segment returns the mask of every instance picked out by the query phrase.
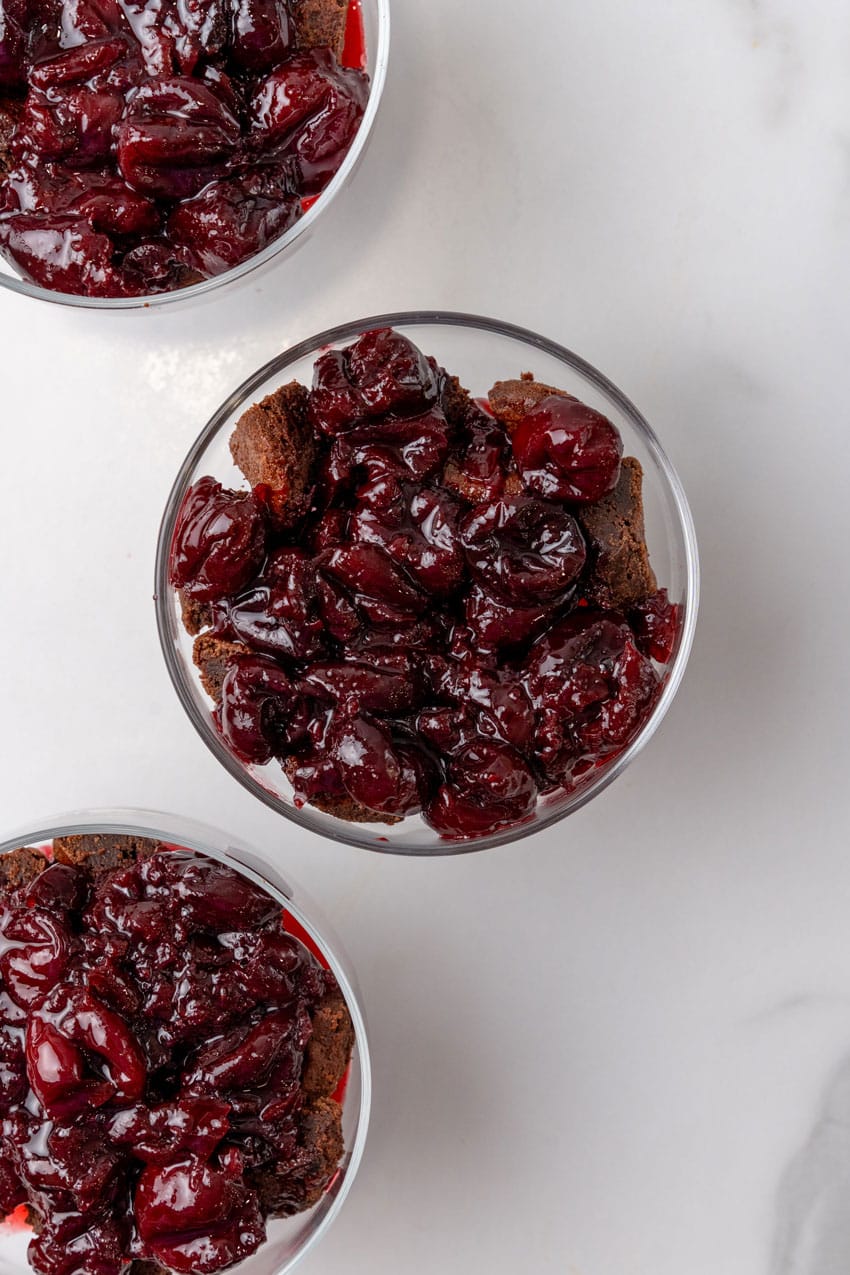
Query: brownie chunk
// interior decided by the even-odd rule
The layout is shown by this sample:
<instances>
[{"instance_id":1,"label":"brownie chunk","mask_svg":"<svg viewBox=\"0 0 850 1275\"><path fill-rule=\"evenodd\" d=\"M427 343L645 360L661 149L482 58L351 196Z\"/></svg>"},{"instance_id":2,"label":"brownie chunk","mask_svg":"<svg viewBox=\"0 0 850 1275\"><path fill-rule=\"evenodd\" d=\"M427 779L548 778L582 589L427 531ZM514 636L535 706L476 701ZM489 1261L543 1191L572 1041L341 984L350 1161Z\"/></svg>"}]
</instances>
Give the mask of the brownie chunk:
<instances>
[{"instance_id":1,"label":"brownie chunk","mask_svg":"<svg viewBox=\"0 0 850 1275\"><path fill-rule=\"evenodd\" d=\"M329 47L337 58L341 59L344 51L348 10L348 0L296 0L294 11L298 44L300 48Z\"/></svg>"},{"instance_id":2,"label":"brownie chunk","mask_svg":"<svg viewBox=\"0 0 850 1275\"><path fill-rule=\"evenodd\" d=\"M380 823L392 825L401 821L401 817L384 815L369 809L344 794L333 793L314 795L309 804L320 811L345 821L361 823ZM296 755L291 755L283 760L282 767L288 779L297 787L295 776L303 759Z\"/></svg>"},{"instance_id":3,"label":"brownie chunk","mask_svg":"<svg viewBox=\"0 0 850 1275\"><path fill-rule=\"evenodd\" d=\"M552 396L567 398L573 397L562 390L536 381L531 372L524 372L519 380L497 381L490 391L488 397L493 415L511 431L516 428L527 415L545 399Z\"/></svg>"},{"instance_id":4,"label":"brownie chunk","mask_svg":"<svg viewBox=\"0 0 850 1275\"><path fill-rule=\"evenodd\" d=\"M230 440L230 450L234 461L253 487L262 486L269 488L271 506L282 527L292 527L309 507L312 473L316 451L315 438L307 416L309 394L305 387L294 381L277 390L249 408L238 421Z\"/></svg>"},{"instance_id":5,"label":"brownie chunk","mask_svg":"<svg viewBox=\"0 0 850 1275\"><path fill-rule=\"evenodd\" d=\"M193 660L200 672L201 681L205 691L217 704L221 701L222 687L229 662L237 656L251 653L249 649L242 644L221 639L210 633L203 633L196 638L193 648Z\"/></svg>"},{"instance_id":6,"label":"brownie chunk","mask_svg":"<svg viewBox=\"0 0 850 1275\"><path fill-rule=\"evenodd\" d=\"M42 852L28 847L21 847L0 856L0 888L11 890L27 885L45 870L49 862Z\"/></svg>"},{"instance_id":7,"label":"brownie chunk","mask_svg":"<svg viewBox=\"0 0 850 1275\"><path fill-rule=\"evenodd\" d=\"M15 164L11 154L11 142L20 117L23 105L22 101L11 98L0 98L0 176L8 173Z\"/></svg>"},{"instance_id":8,"label":"brownie chunk","mask_svg":"<svg viewBox=\"0 0 850 1275\"><path fill-rule=\"evenodd\" d=\"M302 1076L302 1087L309 1098L332 1097L344 1076L351 1057L355 1036L350 1014L344 998L337 987L325 994L313 1014L313 1033L306 1051L305 1067Z\"/></svg>"},{"instance_id":9,"label":"brownie chunk","mask_svg":"<svg viewBox=\"0 0 850 1275\"><path fill-rule=\"evenodd\" d=\"M622 463L620 478L615 489L599 501L576 510L592 555L592 567L587 595L589 601L605 609L627 609L656 591L657 583L650 563L645 534L642 494L642 468L637 458L625 457Z\"/></svg>"},{"instance_id":10,"label":"brownie chunk","mask_svg":"<svg viewBox=\"0 0 850 1275\"><path fill-rule=\"evenodd\" d=\"M450 459L446 462L441 482L451 491L470 504L477 504L491 500L491 483L487 480L479 480L465 473L454 460ZM509 473L505 479L499 497L507 499L521 495L525 489L518 473Z\"/></svg>"},{"instance_id":11,"label":"brownie chunk","mask_svg":"<svg viewBox=\"0 0 850 1275\"><path fill-rule=\"evenodd\" d=\"M124 835L104 834L82 834L53 839L54 858L58 862L85 868L94 876L130 866L138 860L148 858L157 851L160 843L150 838Z\"/></svg>"},{"instance_id":12,"label":"brownie chunk","mask_svg":"<svg viewBox=\"0 0 850 1275\"><path fill-rule=\"evenodd\" d=\"M183 624L188 634L194 637L204 629L208 628L212 621L212 611L210 605L193 598L181 589L179 596Z\"/></svg>"},{"instance_id":13,"label":"brownie chunk","mask_svg":"<svg viewBox=\"0 0 850 1275\"><path fill-rule=\"evenodd\" d=\"M474 399L468 390L464 388L457 377L445 374L441 382L440 391L440 405L445 416L450 425L457 427L462 426L466 420L468 415L475 407Z\"/></svg>"},{"instance_id":14,"label":"brownie chunk","mask_svg":"<svg viewBox=\"0 0 850 1275\"><path fill-rule=\"evenodd\" d=\"M260 1168L252 1177L252 1184L258 1192L262 1210L270 1216L286 1216L312 1207L323 1195L343 1155L342 1110L339 1104L327 1098L320 1098L302 1108L299 1119L298 1149L293 1162L277 1171L272 1168Z\"/></svg>"}]
</instances>

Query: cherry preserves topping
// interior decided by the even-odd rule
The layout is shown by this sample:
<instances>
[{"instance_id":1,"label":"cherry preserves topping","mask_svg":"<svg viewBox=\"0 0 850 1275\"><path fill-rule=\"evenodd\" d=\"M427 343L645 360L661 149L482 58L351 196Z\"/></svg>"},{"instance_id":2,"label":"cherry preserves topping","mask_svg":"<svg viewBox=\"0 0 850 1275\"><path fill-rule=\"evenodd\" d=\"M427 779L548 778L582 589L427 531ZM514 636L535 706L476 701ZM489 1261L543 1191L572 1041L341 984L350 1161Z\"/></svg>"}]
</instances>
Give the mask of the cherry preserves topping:
<instances>
[{"instance_id":1,"label":"cherry preserves topping","mask_svg":"<svg viewBox=\"0 0 850 1275\"><path fill-rule=\"evenodd\" d=\"M188 491L177 525L171 564L171 583L191 594L216 598L208 640L223 643L226 669L214 718L227 745L247 764L282 763L299 803L310 802L348 818L393 819L417 812L444 836L475 838L531 817L539 793L573 789L637 735L658 699L660 666L671 659L679 615L663 590L605 611L591 609L605 530L596 516L591 534L583 529L584 512L619 485L622 444L614 424L577 401L543 392L511 430L401 334L381 328L319 356L302 414L312 428L313 464L294 531L267 517L263 535L227 535L221 553L236 575L241 558L251 579L213 591L207 583L221 507L264 513L263 492L226 493L206 477ZM638 516L629 513L628 533L643 553ZM202 564L195 577L186 562ZM523 401L529 387L517 381Z\"/></svg>"},{"instance_id":2,"label":"cherry preserves topping","mask_svg":"<svg viewBox=\"0 0 850 1275\"><path fill-rule=\"evenodd\" d=\"M339 996L333 976L281 924L281 908L270 896L224 865L150 842L151 856L110 871L92 872L88 862L51 864L33 882L0 892L0 1221L25 1202L38 1221L28 1256L37 1275L125 1275L138 1260L190 1275L212 1275L249 1256L264 1242L271 1198L303 1208L306 1156L300 1119L311 1101L301 1083L316 1010L325 996ZM317 1169L314 1150L311 1170L320 1191L332 1177L336 1163Z\"/></svg>"},{"instance_id":3,"label":"cherry preserves topping","mask_svg":"<svg viewBox=\"0 0 850 1275\"><path fill-rule=\"evenodd\" d=\"M0 163L0 249L29 278L46 288L91 296L118 297L169 290L226 271L256 254L288 229L337 172L361 125L370 83L352 46L352 66L342 66L330 49L305 47L299 7L293 0L72 0L0 0L0 109L14 124ZM348 23L360 22L355 7Z\"/></svg>"},{"instance_id":4,"label":"cherry preserves topping","mask_svg":"<svg viewBox=\"0 0 850 1275\"><path fill-rule=\"evenodd\" d=\"M267 530L264 511L251 494L226 491L212 479L202 479L193 489L192 498L184 503L178 520L172 552L172 570L174 583L199 600L210 601L233 593L250 580L264 560Z\"/></svg>"},{"instance_id":5,"label":"cherry preserves topping","mask_svg":"<svg viewBox=\"0 0 850 1275\"><path fill-rule=\"evenodd\" d=\"M614 488L618 479L622 454L622 441L617 430L604 416L574 398L553 396L545 399L519 424L513 438L514 453L524 482L530 490L548 499L581 502L594 502Z\"/></svg>"}]
</instances>

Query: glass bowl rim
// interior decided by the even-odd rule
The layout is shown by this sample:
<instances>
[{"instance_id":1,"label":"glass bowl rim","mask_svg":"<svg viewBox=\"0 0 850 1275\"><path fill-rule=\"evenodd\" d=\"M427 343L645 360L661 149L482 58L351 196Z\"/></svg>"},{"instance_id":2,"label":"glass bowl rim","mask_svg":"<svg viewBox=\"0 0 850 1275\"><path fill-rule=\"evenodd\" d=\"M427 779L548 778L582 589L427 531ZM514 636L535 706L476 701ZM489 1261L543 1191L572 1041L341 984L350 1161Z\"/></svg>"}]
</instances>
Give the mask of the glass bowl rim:
<instances>
[{"instance_id":1,"label":"glass bowl rim","mask_svg":"<svg viewBox=\"0 0 850 1275\"><path fill-rule=\"evenodd\" d=\"M272 880L265 873L276 875L276 868L263 860L255 860L257 867L239 857L242 840L228 832L183 816L134 808L82 810L59 814L35 825L29 825L0 840L0 856L22 846L37 845L60 836L88 833L150 837L191 850L223 864L242 874L273 897L280 906L291 913L327 959L351 1014L360 1073L360 1092L356 1133L342 1181L325 1214L290 1257L276 1270L275 1275L287 1275L327 1232L345 1203L361 1165L368 1133L372 1101L372 1071L367 1029L358 995L335 949L334 945L292 896L293 886L281 877ZM254 861L253 847L246 844L241 851ZM226 852L215 845L216 837L227 844Z\"/></svg>"},{"instance_id":2,"label":"glass bowl rim","mask_svg":"<svg viewBox=\"0 0 850 1275\"><path fill-rule=\"evenodd\" d=\"M254 270L270 262L297 241L331 205L357 165L372 131L386 83L390 44L390 0L374 0L378 14L378 37L368 102L357 133L339 169L312 206L281 236L242 263L220 274L183 288L131 297L91 297L52 290L30 282L21 277L0 272L0 287L23 296L67 307L102 312L162 308L170 304L200 299L229 283L242 279Z\"/></svg>"},{"instance_id":3,"label":"glass bowl rim","mask_svg":"<svg viewBox=\"0 0 850 1275\"><path fill-rule=\"evenodd\" d=\"M380 314L333 327L300 342L275 356L242 382L216 410L191 447L172 485L160 526L156 554L154 597L159 640L171 681L183 707L202 740L233 777L269 807L313 834L347 845L402 857L424 858L476 852L512 843L542 831L577 811L611 785L655 734L679 689L692 648L699 608L700 574L697 539L691 511L681 480L651 426L630 399L601 372L567 347L523 327L483 316L435 309ZM485 837L468 840L444 839L445 843L427 849L373 841L358 835L358 825L336 820L341 828L318 826L306 805L302 810L288 805L264 788L229 751L211 725L211 714L200 712L174 650L169 626L174 617L169 605L173 593L168 570L171 542L179 506L200 456L237 407L241 406L271 377L301 359L334 344L347 341L374 327L430 326L474 329L523 343L566 364L611 399L632 425L653 457L676 512L685 552L684 622L677 651L654 710L635 738L591 783L566 800L538 811L538 821L517 825Z\"/></svg>"}]
</instances>

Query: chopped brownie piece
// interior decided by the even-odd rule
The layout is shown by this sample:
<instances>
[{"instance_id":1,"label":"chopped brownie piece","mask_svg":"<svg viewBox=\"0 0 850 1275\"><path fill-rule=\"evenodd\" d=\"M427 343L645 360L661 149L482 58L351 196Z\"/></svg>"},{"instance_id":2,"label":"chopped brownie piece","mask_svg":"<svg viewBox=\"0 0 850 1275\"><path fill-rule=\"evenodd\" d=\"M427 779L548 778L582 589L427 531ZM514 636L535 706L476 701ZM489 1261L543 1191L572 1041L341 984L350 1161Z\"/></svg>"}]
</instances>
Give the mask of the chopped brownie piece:
<instances>
[{"instance_id":1,"label":"chopped brownie piece","mask_svg":"<svg viewBox=\"0 0 850 1275\"><path fill-rule=\"evenodd\" d=\"M455 427L462 426L470 410L475 407L474 399L468 390L463 387L456 376L445 375L441 383L440 394L440 405L449 424Z\"/></svg>"},{"instance_id":2,"label":"chopped brownie piece","mask_svg":"<svg viewBox=\"0 0 850 1275\"><path fill-rule=\"evenodd\" d=\"M220 702L223 683L229 662L236 656L250 653L249 649L241 643L228 641L217 637L211 633L204 633L196 638L193 648L193 659L200 672L201 682L206 692L216 703Z\"/></svg>"},{"instance_id":3,"label":"chopped brownie piece","mask_svg":"<svg viewBox=\"0 0 850 1275\"><path fill-rule=\"evenodd\" d=\"M101 834L81 834L54 839L53 846L54 857L57 862L84 867L95 876L132 865L136 861L148 858L158 850L159 843L151 838L127 835Z\"/></svg>"},{"instance_id":4,"label":"chopped brownie piece","mask_svg":"<svg viewBox=\"0 0 850 1275\"><path fill-rule=\"evenodd\" d=\"M266 487L270 493L270 504L282 528L291 527L308 510L311 490L311 477L316 449L315 437L307 416L308 390L294 380L247 409L238 422L230 439L230 450L234 461L253 487Z\"/></svg>"},{"instance_id":5,"label":"chopped brownie piece","mask_svg":"<svg viewBox=\"0 0 850 1275\"><path fill-rule=\"evenodd\" d=\"M44 871L49 861L42 852L26 847L21 847L0 856L0 888L15 889L27 885Z\"/></svg>"},{"instance_id":6,"label":"chopped brownie piece","mask_svg":"<svg viewBox=\"0 0 850 1275\"><path fill-rule=\"evenodd\" d=\"M621 474L616 488L596 503L583 506L577 511L577 516L584 530L593 559L587 596L589 601L605 609L627 609L656 591L657 583L650 563L645 537L642 491L642 468L637 458L625 457L622 463Z\"/></svg>"},{"instance_id":7,"label":"chopped brownie piece","mask_svg":"<svg viewBox=\"0 0 850 1275\"><path fill-rule=\"evenodd\" d=\"M18 123L22 109L23 103L17 99L9 98L0 98L0 174L7 174L14 165L10 150L13 135Z\"/></svg>"},{"instance_id":8,"label":"chopped brownie piece","mask_svg":"<svg viewBox=\"0 0 850 1275\"><path fill-rule=\"evenodd\" d=\"M492 496L490 483L486 480L477 479L465 473L454 460L448 459L444 469L442 479L444 486L471 504L479 504L490 500ZM524 490L522 480L517 473L509 473L505 479L500 494L503 499L521 495Z\"/></svg>"},{"instance_id":9,"label":"chopped brownie piece","mask_svg":"<svg viewBox=\"0 0 850 1275\"><path fill-rule=\"evenodd\" d=\"M336 1091L346 1071L350 1060L355 1038L350 1014L344 998L337 987L325 995L313 1013L313 1033L306 1051L305 1067L302 1076L302 1086L306 1095L315 1098L332 1096Z\"/></svg>"},{"instance_id":10,"label":"chopped brownie piece","mask_svg":"<svg viewBox=\"0 0 850 1275\"><path fill-rule=\"evenodd\" d=\"M383 815L362 805L343 793L327 793L314 795L310 800L309 804L324 813L349 822L368 823L382 823L390 825L401 822L401 817ZM290 782L295 783L295 777L303 759L294 753L282 761L282 767Z\"/></svg>"},{"instance_id":11,"label":"chopped brownie piece","mask_svg":"<svg viewBox=\"0 0 850 1275\"><path fill-rule=\"evenodd\" d=\"M511 431L516 428L525 417L546 398L553 396L567 398L573 397L562 390L536 381L531 372L524 372L519 380L509 380L496 382L490 391L488 397L493 414Z\"/></svg>"},{"instance_id":12,"label":"chopped brownie piece","mask_svg":"<svg viewBox=\"0 0 850 1275\"><path fill-rule=\"evenodd\" d=\"M187 633L194 637L204 629L208 628L212 621L212 612L209 604L198 600L189 595L182 589L179 593L182 620Z\"/></svg>"},{"instance_id":13,"label":"chopped brownie piece","mask_svg":"<svg viewBox=\"0 0 850 1275\"><path fill-rule=\"evenodd\" d=\"M344 1152L344 1142L342 1130L342 1109L338 1103L328 1098L319 1098L302 1108L299 1120L299 1145L295 1161L282 1172L277 1172L272 1168L261 1168L252 1175L252 1184L258 1192L262 1210L269 1215L285 1216L312 1207L321 1198L331 1181Z\"/></svg>"},{"instance_id":14,"label":"chopped brownie piece","mask_svg":"<svg viewBox=\"0 0 850 1275\"><path fill-rule=\"evenodd\" d=\"M129 1275L167 1275L166 1269L153 1262L138 1260L132 1263L129 1269Z\"/></svg>"},{"instance_id":15,"label":"chopped brownie piece","mask_svg":"<svg viewBox=\"0 0 850 1275\"><path fill-rule=\"evenodd\" d=\"M349 0L296 0L295 9L295 18L298 43L301 48L326 47L331 49L338 59L342 58L345 42Z\"/></svg>"}]
</instances>

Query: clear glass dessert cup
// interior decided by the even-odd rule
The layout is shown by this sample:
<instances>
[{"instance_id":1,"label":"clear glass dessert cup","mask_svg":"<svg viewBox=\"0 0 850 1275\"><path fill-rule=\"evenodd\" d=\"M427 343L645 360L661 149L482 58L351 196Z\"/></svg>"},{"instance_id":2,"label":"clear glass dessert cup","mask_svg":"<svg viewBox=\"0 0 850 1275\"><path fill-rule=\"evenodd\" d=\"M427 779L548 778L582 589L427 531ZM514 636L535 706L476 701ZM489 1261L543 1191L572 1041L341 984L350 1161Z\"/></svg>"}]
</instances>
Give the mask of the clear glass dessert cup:
<instances>
[{"instance_id":1,"label":"clear glass dessert cup","mask_svg":"<svg viewBox=\"0 0 850 1275\"><path fill-rule=\"evenodd\" d=\"M651 427L632 403L605 376L569 350L544 337L506 323L462 314L419 312L377 316L340 326L303 342L269 362L235 390L207 424L184 461L171 492L160 530L156 569L156 610L160 639L168 670L179 698L200 736L231 775L274 810L314 833L358 847L403 855L445 855L484 849L512 842L552 825L587 804L617 778L654 735L669 708L682 679L692 645L698 610L699 578L697 543L691 515L682 485ZM243 763L230 751L215 727L208 698L192 660L192 639L182 626L179 597L169 582L169 556L177 515L188 488L203 475L212 475L226 487L248 488L229 453L227 440L244 409L294 378L309 386L316 357L328 348L348 345L365 331L382 326L393 326L431 355L475 396L485 395L495 382L530 370L538 380L566 390L607 415L622 433L625 454L637 457L643 468L647 544L659 584L682 609L676 648L662 675L663 687L652 712L632 742L609 763L598 768L577 791L541 797L534 814L524 822L475 839L453 839L439 835L418 816L410 816L396 825L350 823L306 805L298 807L278 761L259 766Z\"/></svg>"},{"instance_id":2,"label":"clear glass dessert cup","mask_svg":"<svg viewBox=\"0 0 850 1275\"><path fill-rule=\"evenodd\" d=\"M336 978L351 1015L355 1041L343 1104L342 1124L346 1151L337 1174L321 1199L311 1209L293 1216L268 1220L268 1239L253 1255L232 1269L243 1275L286 1275L315 1246L336 1218L352 1186L362 1159L368 1128L371 1103L371 1068L366 1028L351 967L330 927L323 918L316 922L317 908L310 899L302 906L303 891L292 886L260 851L246 847L241 841L209 826L169 814L136 810L78 811L20 831L0 842L0 856L21 846L44 847L58 837L80 834L109 834L147 837L187 849L223 863L265 890L285 912L321 955ZM32 1275L26 1254L32 1231L15 1218L0 1224L0 1275Z\"/></svg>"},{"instance_id":3,"label":"clear glass dessert cup","mask_svg":"<svg viewBox=\"0 0 850 1275\"><path fill-rule=\"evenodd\" d=\"M370 77L369 99L358 131L340 168L318 198L285 233L238 266L198 283L165 292L129 297L108 298L90 297L46 289L21 277L13 264L0 254L0 286L18 294L66 306L98 311L123 311L155 308L200 300L228 284L243 280L247 275L269 268L304 243L319 219L350 180L367 146L379 108L386 80L390 41L390 0L360 0L366 51L366 68Z\"/></svg>"}]
</instances>

